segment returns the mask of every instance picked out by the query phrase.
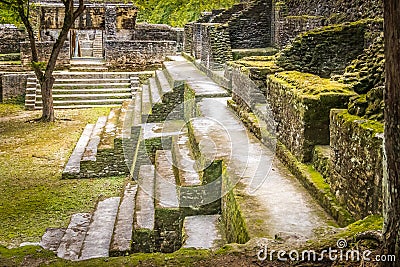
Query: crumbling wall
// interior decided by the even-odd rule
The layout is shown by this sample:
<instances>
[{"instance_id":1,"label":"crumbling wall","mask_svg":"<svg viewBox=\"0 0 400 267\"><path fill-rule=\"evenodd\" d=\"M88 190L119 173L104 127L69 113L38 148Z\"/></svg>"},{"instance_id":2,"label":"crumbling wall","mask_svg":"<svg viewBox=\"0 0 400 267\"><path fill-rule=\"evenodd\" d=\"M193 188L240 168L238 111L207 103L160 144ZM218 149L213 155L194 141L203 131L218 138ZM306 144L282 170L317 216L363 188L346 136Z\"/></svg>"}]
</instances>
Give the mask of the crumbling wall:
<instances>
[{"instance_id":1,"label":"crumbling wall","mask_svg":"<svg viewBox=\"0 0 400 267\"><path fill-rule=\"evenodd\" d=\"M382 25L382 21L376 20L363 20L355 22L328 26L303 33L296 38L291 45L284 49L277 61L278 65L288 70L296 70L310 73L318 75L322 77L329 77L333 74L342 74L349 63L363 52L367 40L365 37L369 28L374 28L378 25Z\"/></svg>"},{"instance_id":2,"label":"crumbling wall","mask_svg":"<svg viewBox=\"0 0 400 267\"><path fill-rule=\"evenodd\" d=\"M13 25L9 24L0 24L0 54L19 53L20 46L20 42L22 37L22 33L18 30L18 28Z\"/></svg>"},{"instance_id":3,"label":"crumbling wall","mask_svg":"<svg viewBox=\"0 0 400 267\"><path fill-rule=\"evenodd\" d=\"M332 110L331 114L330 133L330 143L332 151L332 164L333 168L329 181L331 187L331 191L335 194L342 205L346 206L356 219L361 219L371 214L380 214L382 209L382 190L383 164L383 124L378 122L364 119L357 116L350 115L346 110Z\"/></svg>"},{"instance_id":4,"label":"crumbling wall","mask_svg":"<svg viewBox=\"0 0 400 267\"><path fill-rule=\"evenodd\" d=\"M55 42L36 42L36 45L39 57L39 62L47 62L49 59ZM62 68L68 66L70 62L70 44L67 40L62 47L57 59L57 68ZM21 42L21 64L24 66L29 66L31 63L31 48L29 42Z\"/></svg>"},{"instance_id":5,"label":"crumbling wall","mask_svg":"<svg viewBox=\"0 0 400 267\"><path fill-rule=\"evenodd\" d=\"M216 24L201 24L202 28L201 29L203 38L202 39L201 61L208 69L215 70L223 69L224 63L232 59L232 55L228 29L226 25Z\"/></svg>"},{"instance_id":6,"label":"crumbling wall","mask_svg":"<svg viewBox=\"0 0 400 267\"><path fill-rule=\"evenodd\" d=\"M272 7L272 0L259 0L252 3L245 9L238 14L232 16L228 23L230 36L231 45L232 49L257 48L263 48L271 45L272 31L272 21L273 16Z\"/></svg>"},{"instance_id":7,"label":"crumbling wall","mask_svg":"<svg viewBox=\"0 0 400 267\"><path fill-rule=\"evenodd\" d=\"M129 41L107 40L105 43L105 53L106 51L105 59L110 68L113 68L123 70L142 70L149 67L154 67L152 68L160 67L166 56L176 54L176 41Z\"/></svg>"}]
</instances>

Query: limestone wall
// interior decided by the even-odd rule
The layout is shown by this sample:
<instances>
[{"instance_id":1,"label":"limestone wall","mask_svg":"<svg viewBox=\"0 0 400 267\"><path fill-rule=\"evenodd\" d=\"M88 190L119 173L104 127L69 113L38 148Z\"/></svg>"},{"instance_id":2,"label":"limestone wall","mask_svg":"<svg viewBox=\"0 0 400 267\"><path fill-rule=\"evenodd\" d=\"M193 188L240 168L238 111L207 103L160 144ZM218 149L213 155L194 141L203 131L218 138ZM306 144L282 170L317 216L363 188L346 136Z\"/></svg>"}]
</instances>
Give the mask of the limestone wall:
<instances>
[{"instance_id":1,"label":"limestone wall","mask_svg":"<svg viewBox=\"0 0 400 267\"><path fill-rule=\"evenodd\" d=\"M366 42L365 35L369 28L374 28L382 23L381 21L371 20L363 20L356 22L329 26L307 32L300 35L293 41L292 45L285 48L278 59L278 65L288 70L297 70L312 73L324 77L328 77L334 74L342 74L349 63L363 52Z\"/></svg>"},{"instance_id":2,"label":"limestone wall","mask_svg":"<svg viewBox=\"0 0 400 267\"><path fill-rule=\"evenodd\" d=\"M201 24L202 37L201 41L202 41L200 58L202 63L209 69L214 70L223 69L224 63L232 59L232 55L228 29L226 25L216 24Z\"/></svg>"},{"instance_id":3,"label":"limestone wall","mask_svg":"<svg viewBox=\"0 0 400 267\"><path fill-rule=\"evenodd\" d=\"M39 61L43 62L47 62L50 56L51 52L53 48L54 42L47 41L49 42L36 42L36 44L39 56ZM60 51L57 61L57 68L62 68L69 65L70 59L70 46L69 41L66 41ZM28 66L31 62L31 50L29 42L21 42L21 62L23 66Z\"/></svg>"},{"instance_id":4,"label":"limestone wall","mask_svg":"<svg viewBox=\"0 0 400 267\"><path fill-rule=\"evenodd\" d=\"M28 75L29 74L23 73L16 74L8 73L0 73L0 102L2 102L16 97L23 96L24 96Z\"/></svg>"},{"instance_id":5,"label":"limestone wall","mask_svg":"<svg viewBox=\"0 0 400 267\"><path fill-rule=\"evenodd\" d=\"M291 42L298 34L318 27L363 19L370 18L383 18L383 10L382 1L376 0L359 0L351 1L335 0L331 1L323 0L286 0L284 1L276 1L274 6L275 12L275 28L275 45L282 48Z\"/></svg>"},{"instance_id":6,"label":"limestone wall","mask_svg":"<svg viewBox=\"0 0 400 267\"><path fill-rule=\"evenodd\" d=\"M371 214L380 214L382 209L382 187L383 168L382 164L383 160L382 156L383 146L383 124L351 115L345 110L332 110L331 114L330 133L330 141L332 152L332 164L333 168L329 182L331 186L331 191L336 194L338 199L353 215L357 220Z\"/></svg>"},{"instance_id":7,"label":"limestone wall","mask_svg":"<svg viewBox=\"0 0 400 267\"><path fill-rule=\"evenodd\" d=\"M13 25L5 24L7 25L0 25L0 54L18 53L20 48L20 44L19 43L21 40L21 32Z\"/></svg>"},{"instance_id":8,"label":"limestone wall","mask_svg":"<svg viewBox=\"0 0 400 267\"><path fill-rule=\"evenodd\" d=\"M272 5L272 0L259 0L250 4L249 7L238 14L233 15L228 23L230 36L231 45L232 49L247 48L263 48L271 45L272 29L271 19L273 18Z\"/></svg>"},{"instance_id":9,"label":"limestone wall","mask_svg":"<svg viewBox=\"0 0 400 267\"><path fill-rule=\"evenodd\" d=\"M105 50L106 52L105 59L111 68L115 68L121 70L138 70L153 66L154 67L159 67L167 55L172 55L176 53L176 41L129 41L107 40L105 43Z\"/></svg>"}]
</instances>

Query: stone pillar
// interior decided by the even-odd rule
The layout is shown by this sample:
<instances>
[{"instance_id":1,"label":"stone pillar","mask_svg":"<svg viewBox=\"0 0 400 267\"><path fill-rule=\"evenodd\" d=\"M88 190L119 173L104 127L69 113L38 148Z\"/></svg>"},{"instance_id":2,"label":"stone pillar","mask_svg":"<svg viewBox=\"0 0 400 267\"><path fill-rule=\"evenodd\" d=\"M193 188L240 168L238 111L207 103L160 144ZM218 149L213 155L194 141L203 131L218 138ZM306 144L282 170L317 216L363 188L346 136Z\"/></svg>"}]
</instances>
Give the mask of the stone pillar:
<instances>
[{"instance_id":1,"label":"stone pillar","mask_svg":"<svg viewBox=\"0 0 400 267\"><path fill-rule=\"evenodd\" d=\"M106 5L105 10L105 15L104 13L105 19L104 17L105 25L105 31L106 39L115 39L116 37L117 32L116 23L116 15L117 17L116 6L114 5Z\"/></svg>"}]
</instances>

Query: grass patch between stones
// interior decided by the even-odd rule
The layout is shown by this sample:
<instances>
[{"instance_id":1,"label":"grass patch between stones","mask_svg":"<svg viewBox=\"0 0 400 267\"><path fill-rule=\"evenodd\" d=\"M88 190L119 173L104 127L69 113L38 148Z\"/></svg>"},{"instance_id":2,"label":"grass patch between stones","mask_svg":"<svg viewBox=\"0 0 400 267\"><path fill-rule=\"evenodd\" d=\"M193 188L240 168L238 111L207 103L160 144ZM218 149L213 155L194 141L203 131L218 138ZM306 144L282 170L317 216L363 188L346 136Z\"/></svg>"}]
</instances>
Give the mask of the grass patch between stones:
<instances>
[{"instance_id":1,"label":"grass patch between stones","mask_svg":"<svg viewBox=\"0 0 400 267\"><path fill-rule=\"evenodd\" d=\"M61 180L61 173L84 128L87 123L95 123L99 116L104 116L110 111L107 107L97 109L55 111L58 119L55 123L30 123L25 121L38 117L39 113L23 111L23 117L0 121L0 216L2 223L0 230L0 245L12 247L22 242L38 242L45 231L49 227L66 227L72 214L78 212L92 212L98 200L107 197L118 195L123 185L124 178L93 179L81 180ZM19 110L18 107L1 104L0 110Z\"/></svg>"}]
</instances>

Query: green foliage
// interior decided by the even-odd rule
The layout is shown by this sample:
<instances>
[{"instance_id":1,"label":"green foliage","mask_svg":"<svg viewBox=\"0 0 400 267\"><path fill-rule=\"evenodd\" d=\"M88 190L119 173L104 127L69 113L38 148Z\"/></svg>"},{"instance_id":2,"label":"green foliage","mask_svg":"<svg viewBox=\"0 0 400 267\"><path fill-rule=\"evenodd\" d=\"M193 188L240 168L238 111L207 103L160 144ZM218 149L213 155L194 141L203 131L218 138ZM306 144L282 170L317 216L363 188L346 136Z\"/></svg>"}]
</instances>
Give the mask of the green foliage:
<instances>
[{"instance_id":1,"label":"green foliage","mask_svg":"<svg viewBox=\"0 0 400 267\"><path fill-rule=\"evenodd\" d=\"M3 5L5 4L0 3L0 24L13 24L20 27L21 23L20 19L16 11L12 9L11 9L7 6Z\"/></svg>"},{"instance_id":2,"label":"green foliage","mask_svg":"<svg viewBox=\"0 0 400 267\"><path fill-rule=\"evenodd\" d=\"M187 22L194 21L199 18L202 11L210 11L214 9L228 8L240 1L234 0L166 0L162 1L156 0L134 0L133 2L139 7L138 22L159 23L168 24L175 27L183 27Z\"/></svg>"}]
</instances>

